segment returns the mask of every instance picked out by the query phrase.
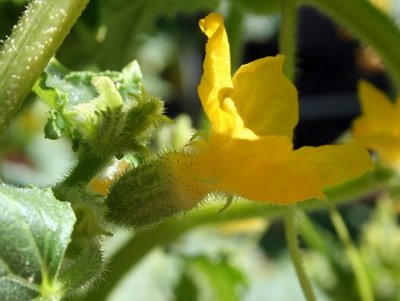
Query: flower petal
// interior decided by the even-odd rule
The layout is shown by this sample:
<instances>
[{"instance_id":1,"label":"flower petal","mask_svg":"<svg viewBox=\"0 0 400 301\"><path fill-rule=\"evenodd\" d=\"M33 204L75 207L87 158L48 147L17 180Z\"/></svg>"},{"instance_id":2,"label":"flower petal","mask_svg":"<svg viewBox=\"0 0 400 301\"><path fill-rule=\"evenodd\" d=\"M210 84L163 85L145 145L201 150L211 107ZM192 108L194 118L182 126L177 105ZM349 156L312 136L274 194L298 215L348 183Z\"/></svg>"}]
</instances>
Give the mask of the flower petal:
<instances>
[{"instance_id":1,"label":"flower petal","mask_svg":"<svg viewBox=\"0 0 400 301\"><path fill-rule=\"evenodd\" d=\"M394 133L380 132L374 131L367 123L360 119L355 122L353 126L353 136L356 141L361 145L369 149L376 151L379 155L384 164L391 166L398 165L400 161L400 133L394 136Z\"/></svg>"},{"instance_id":2,"label":"flower petal","mask_svg":"<svg viewBox=\"0 0 400 301\"><path fill-rule=\"evenodd\" d=\"M386 96L386 95L369 83L365 81L360 81L359 86L359 94L363 116L368 118L372 118L383 127L390 127L392 123L399 123L397 113L395 107L395 103L391 102Z\"/></svg>"},{"instance_id":3,"label":"flower petal","mask_svg":"<svg viewBox=\"0 0 400 301\"><path fill-rule=\"evenodd\" d=\"M203 74L198 89L199 96L206 114L214 127L219 128L219 124L232 123L236 122L231 120L231 116L223 111L221 111L220 104L229 93L229 90L232 88L230 58L230 50L227 36L223 21L222 15L216 13L212 13L199 21L199 25L202 31L207 35L208 39L206 46L206 53L203 65Z\"/></svg>"},{"instance_id":4,"label":"flower petal","mask_svg":"<svg viewBox=\"0 0 400 301\"><path fill-rule=\"evenodd\" d=\"M346 145L331 145L316 147L303 147L293 152L288 164L296 164L299 162L305 163L318 175L320 188L322 189L326 187L336 185L340 183L360 176L374 169L374 165L367 151L363 148L354 144L348 144Z\"/></svg>"},{"instance_id":5,"label":"flower petal","mask_svg":"<svg viewBox=\"0 0 400 301\"><path fill-rule=\"evenodd\" d=\"M219 141L215 140L211 143L207 143L208 158L203 157L198 162L207 162L208 168L214 176L208 178L213 180L208 182L210 191L222 191L247 198L256 201L266 202L278 204L287 204L315 197L322 197L323 193L320 187L318 175L305 164L301 165L301 162L295 165L288 164L287 160L292 152L291 148L292 144L288 138L283 136L269 136L262 139L253 141L245 140L231 140L230 144L223 140Z\"/></svg>"},{"instance_id":6,"label":"flower petal","mask_svg":"<svg viewBox=\"0 0 400 301\"><path fill-rule=\"evenodd\" d=\"M192 145L197 151L192 154L194 159L193 166L194 177L203 184L208 192L219 191L240 196L256 201L278 204L288 204L313 198L321 199L325 197L323 190L327 187L359 176L373 169L373 163L366 150L356 145L312 147L304 147L296 151L292 151L292 144L287 136L267 136L254 141L249 140L231 139L225 135L213 135L207 140L196 142ZM185 172L190 172L188 167Z\"/></svg>"},{"instance_id":7,"label":"flower petal","mask_svg":"<svg viewBox=\"0 0 400 301\"><path fill-rule=\"evenodd\" d=\"M367 82L361 81L359 87L360 100L362 108L363 115L355 120L353 124L353 137L359 144L375 151L379 154L384 164L392 165L400 163L400 101L399 97L396 102L392 102L379 90Z\"/></svg>"},{"instance_id":8,"label":"flower petal","mask_svg":"<svg viewBox=\"0 0 400 301\"><path fill-rule=\"evenodd\" d=\"M273 57L266 57L241 66L233 77L234 93L232 97L238 112L246 127L253 131L257 136L276 135L283 135L292 138L294 128L298 121L298 108L297 91L293 84L286 78L282 72L284 57L280 55Z\"/></svg>"}]
</instances>

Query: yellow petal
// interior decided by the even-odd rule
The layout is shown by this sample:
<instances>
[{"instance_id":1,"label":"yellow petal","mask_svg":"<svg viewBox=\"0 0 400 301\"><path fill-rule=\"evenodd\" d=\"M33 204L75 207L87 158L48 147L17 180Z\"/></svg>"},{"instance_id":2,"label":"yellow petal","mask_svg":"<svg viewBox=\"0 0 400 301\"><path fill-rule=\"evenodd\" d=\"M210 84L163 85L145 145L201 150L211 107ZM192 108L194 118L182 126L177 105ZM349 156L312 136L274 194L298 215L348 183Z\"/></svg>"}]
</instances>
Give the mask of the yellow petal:
<instances>
[{"instance_id":1,"label":"yellow petal","mask_svg":"<svg viewBox=\"0 0 400 301\"><path fill-rule=\"evenodd\" d=\"M396 98L396 101L395 102L397 107L400 107L400 96L399 94Z\"/></svg>"},{"instance_id":2,"label":"yellow petal","mask_svg":"<svg viewBox=\"0 0 400 301\"><path fill-rule=\"evenodd\" d=\"M276 204L289 204L313 198L321 198L324 196L316 174L311 172L307 172L306 166L303 168L294 168L287 164L272 164L254 159L246 162L246 167L242 166L242 171L231 174L223 179L218 185L219 190L244 197L254 201L265 202Z\"/></svg>"},{"instance_id":3,"label":"yellow petal","mask_svg":"<svg viewBox=\"0 0 400 301\"><path fill-rule=\"evenodd\" d=\"M276 135L284 135L292 138L293 129L298 121L298 108L297 93L296 89L290 81L286 78L282 72L283 61L284 57L280 55L275 57L266 57L241 66L233 77L234 93L232 97L239 115L243 121L245 127L251 129L257 136Z\"/></svg>"},{"instance_id":4,"label":"yellow petal","mask_svg":"<svg viewBox=\"0 0 400 301\"><path fill-rule=\"evenodd\" d=\"M215 136L207 142L208 155L201 158L198 165L206 166L213 176L208 176L209 191L220 191L244 197L255 201L268 202L278 204L287 204L315 197L322 197L323 193L319 184L317 174L308 168L306 164L301 165L301 162L294 166L287 163L292 151L292 144L286 136L269 136L255 141L243 140L227 140L222 134L219 139Z\"/></svg>"},{"instance_id":5,"label":"yellow petal","mask_svg":"<svg viewBox=\"0 0 400 301\"><path fill-rule=\"evenodd\" d=\"M340 183L360 176L374 169L374 165L367 151L358 145L352 144L348 144L346 145L331 145L316 147L303 147L293 152L289 164L296 164L297 162L301 162L307 164L311 170L318 175L320 188L323 189L329 186L336 185Z\"/></svg>"},{"instance_id":6,"label":"yellow petal","mask_svg":"<svg viewBox=\"0 0 400 301\"><path fill-rule=\"evenodd\" d=\"M220 106L224 106L224 103L221 104L229 93L229 88L232 88L230 60L230 50L227 36L223 21L223 17L217 13L212 13L199 21L200 29L207 35L208 39L206 46L206 52L203 67L203 74L198 89L199 96L206 114L210 120L213 126L218 128L219 123L227 123L236 122L230 120L231 116L222 112ZM223 117L219 115L224 114Z\"/></svg>"},{"instance_id":7,"label":"yellow petal","mask_svg":"<svg viewBox=\"0 0 400 301\"><path fill-rule=\"evenodd\" d=\"M209 186L209 191L222 191L257 201L279 204L288 204L313 198L324 198L323 190L327 187L355 178L373 169L373 164L366 150L356 145L312 147L305 147L292 152L290 139L283 136L271 136L254 141L244 140L233 140L229 142L223 138L215 138L204 144L208 153L200 159L197 166L205 166L208 171L208 178L202 182L207 182Z\"/></svg>"},{"instance_id":8,"label":"yellow petal","mask_svg":"<svg viewBox=\"0 0 400 301\"><path fill-rule=\"evenodd\" d=\"M388 99L386 95L369 83L365 81L361 81L359 84L359 94L363 116L368 118L372 118L378 123L382 124L382 127L386 127L390 123L398 123L398 117L396 114L395 104Z\"/></svg>"},{"instance_id":9,"label":"yellow petal","mask_svg":"<svg viewBox=\"0 0 400 301\"><path fill-rule=\"evenodd\" d=\"M397 98L395 102L392 102L380 91L367 82L360 82L360 98L362 107L363 115L355 120L353 124L353 138L361 145L377 152L384 164L393 165L399 163L400 157L400 98Z\"/></svg>"},{"instance_id":10,"label":"yellow petal","mask_svg":"<svg viewBox=\"0 0 400 301\"><path fill-rule=\"evenodd\" d=\"M284 136L270 135L271 136L260 137L259 139L252 141L237 141L236 149L247 149L249 153L249 156L258 157L265 162L276 164L281 164L287 162L288 158L292 151L293 145L291 141L288 137Z\"/></svg>"},{"instance_id":11,"label":"yellow petal","mask_svg":"<svg viewBox=\"0 0 400 301\"><path fill-rule=\"evenodd\" d=\"M391 166L398 165L400 161L400 134L396 135L389 133L368 131L368 127L361 127L364 125L360 122L356 122L354 126L353 135L356 142L365 147L372 150L376 151L379 155L384 164Z\"/></svg>"},{"instance_id":12,"label":"yellow petal","mask_svg":"<svg viewBox=\"0 0 400 301\"><path fill-rule=\"evenodd\" d=\"M233 137L246 139L247 136L250 139L256 139L257 137L253 132L248 129L244 128L244 123L238 113L235 105L231 97L231 89L222 89L219 94L219 107L214 110L211 114L210 118L212 125L213 132L217 133L226 134Z\"/></svg>"}]
</instances>

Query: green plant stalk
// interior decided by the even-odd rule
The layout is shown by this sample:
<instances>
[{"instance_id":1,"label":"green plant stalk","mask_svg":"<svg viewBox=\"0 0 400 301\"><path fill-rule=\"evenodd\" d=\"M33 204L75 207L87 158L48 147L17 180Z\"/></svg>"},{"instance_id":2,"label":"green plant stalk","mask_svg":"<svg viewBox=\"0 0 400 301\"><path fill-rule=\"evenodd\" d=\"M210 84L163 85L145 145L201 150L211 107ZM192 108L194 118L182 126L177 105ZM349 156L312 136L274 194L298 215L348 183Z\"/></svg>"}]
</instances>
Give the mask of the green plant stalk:
<instances>
[{"instance_id":1,"label":"green plant stalk","mask_svg":"<svg viewBox=\"0 0 400 301\"><path fill-rule=\"evenodd\" d=\"M287 208L284 206L268 205L249 201L233 202L231 206L219 214L216 213L222 208L222 204L207 205L186 215L182 216L178 219L171 219L152 227L145 231L136 233L133 238L129 241L117 252L113 256L108 263L104 277L105 281L101 282L97 290L93 290L87 293L85 300L106 300L108 294L119 282L128 271L132 268L153 249L157 246L162 246L173 242L183 234L188 231L202 225L223 223L258 217L267 218L271 221L282 218ZM326 190L326 194L332 204L341 204L349 202L383 189L387 187L394 174L389 171L385 170L377 170L360 178ZM310 200L298 204L299 209L306 211L320 210L326 208L326 203L318 200Z\"/></svg>"},{"instance_id":2,"label":"green plant stalk","mask_svg":"<svg viewBox=\"0 0 400 301\"><path fill-rule=\"evenodd\" d=\"M279 33L279 52L285 56L285 62L283 68L283 72L290 80L295 81L296 63L297 35L297 0L282 0L281 9L281 21ZM289 252L301 287L304 295L307 301L314 301L316 300L310 280L304 268L302 261L301 254L297 238L297 231L295 221L296 205L291 205L286 208L284 216L285 234Z\"/></svg>"},{"instance_id":3,"label":"green plant stalk","mask_svg":"<svg viewBox=\"0 0 400 301\"><path fill-rule=\"evenodd\" d=\"M35 82L68 33L87 4L89 0L32 0L29 4L20 21L14 27L10 36L4 43L0 51L0 136L11 122L27 96Z\"/></svg>"},{"instance_id":4,"label":"green plant stalk","mask_svg":"<svg viewBox=\"0 0 400 301\"><path fill-rule=\"evenodd\" d=\"M82 154L78 159L78 163L73 170L64 181L58 185L70 186L78 183L82 183L86 184L103 168L109 163L113 156L108 156L100 157L94 154L86 153L88 154Z\"/></svg>"},{"instance_id":5,"label":"green plant stalk","mask_svg":"<svg viewBox=\"0 0 400 301\"><path fill-rule=\"evenodd\" d=\"M286 76L293 81L295 80L296 65L297 35L297 13L296 9L297 5L297 0L282 0L281 9L281 20L279 32L279 52L285 56L285 62L283 67L283 71Z\"/></svg>"},{"instance_id":6,"label":"green plant stalk","mask_svg":"<svg viewBox=\"0 0 400 301\"><path fill-rule=\"evenodd\" d=\"M393 79L396 89L400 90L400 57L399 53L400 45L400 29L390 17L371 4L369 0L301 0L301 4L307 4L315 7L326 13L335 20L349 29L356 36L373 47L381 57Z\"/></svg>"},{"instance_id":7,"label":"green plant stalk","mask_svg":"<svg viewBox=\"0 0 400 301\"><path fill-rule=\"evenodd\" d=\"M307 275L303 265L301 253L298 243L297 235L297 231L295 222L296 216L296 205L292 205L287 207L286 213L284 217L285 231L285 235L292 261L301 287L304 295L307 301L317 301L310 281Z\"/></svg>"},{"instance_id":8,"label":"green plant stalk","mask_svg":"<svg viewBox=\"0 0 400 301\"><path fill-rule=\"evenodd\" d=\"M352 242L352 241L345 223L334 205L329 204L329 212L332 223L344 247L354 273L356 278L357 287L362 301L373 301L374 297L372 289L370 283L369 278L362 259L357 249Z\"/></svg>"},{"instance_id":9,"label":"green plant stalk","mask_svg":"<svg viewBox=\"0 0 400 301\"><path fill-rule=\"evenodd\" d=\"M242 53L243 43L243 23L244 15L242 10L235 5L235 3L231 3L228 15L226 19L226 26L229 39L231 59L232 70L236 70L241 64Z\"/></svg>"},{"instance_id":10,"label":"green plant stalk","mask_svg":"<svg viewBox=\"0 0 400 301\"><path fill-rule=\"evenodd\" d=\"M83 185L87 185L93 177L97 175L101 170L103 168L109 163L112 158L111 156L106 156L102 157L92 154L86 153L80 155L78 159L78 164L74 168L70 174L62 181L55 185L52 189L55 196L59 201L65 201L74 202L70 199L69 194L71 190L71 187L74 187Z\"/></svg>"},{"instance_id":11,"label":"green plant stalk","mask_svg":"<svg viewBox=\"0 0 400 301\"><path fill-rule=\"evenodd\" d=\"M298 221L297 225L302 238L305 244L318 252L328 256L332 253L329 252L329 247L326 242L325 233L315 226L313 221L303 212L298 212Z\"/></svg>"}]
</instances>

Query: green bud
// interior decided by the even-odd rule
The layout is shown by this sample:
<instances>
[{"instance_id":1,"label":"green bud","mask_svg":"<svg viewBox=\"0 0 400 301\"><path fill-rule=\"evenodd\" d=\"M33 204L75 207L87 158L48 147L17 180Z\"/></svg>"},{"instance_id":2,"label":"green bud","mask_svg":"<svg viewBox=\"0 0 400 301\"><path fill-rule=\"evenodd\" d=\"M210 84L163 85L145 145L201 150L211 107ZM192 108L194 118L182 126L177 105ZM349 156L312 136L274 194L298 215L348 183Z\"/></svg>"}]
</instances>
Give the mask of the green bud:
<instances>
[{"instance_id":1,"label":"green bud","mask_svg":"<svg viewBox=\"0 0 400 301\"><path fill-rule=\"evenodd\" d=\"M68 137L73 144L74 150L80 152L79 157L83 154L94 154L100 158L119 157L128 152L146 153L146 144L150 138L153 131L169 119L164 115L164 103L160 100L147 94L142 85L140 68L137 62L132 62L120 72L113 71L95 72L85 71L77 72L68 70L53 58L34 86L33 90L52 110L45 131L47 138L57 139L63 136Z\"/></svg>"},{"instance_id":2,"label":"green bud","mask_svg":"<svg viewBox=\"0 0 400 301\"><path fill-rule=\"evenodd\" d=\"M117 181L112 187L106 201L109 210L108 217L116 223L136 227L141 227L153 224L161 221L164 219L192 209L198 205L204 198L208 192L200 181L191 176L192 161L190 155L179 153L168 153L163 157L145 164L128 172Z\"/></svg>"}]
</instances>

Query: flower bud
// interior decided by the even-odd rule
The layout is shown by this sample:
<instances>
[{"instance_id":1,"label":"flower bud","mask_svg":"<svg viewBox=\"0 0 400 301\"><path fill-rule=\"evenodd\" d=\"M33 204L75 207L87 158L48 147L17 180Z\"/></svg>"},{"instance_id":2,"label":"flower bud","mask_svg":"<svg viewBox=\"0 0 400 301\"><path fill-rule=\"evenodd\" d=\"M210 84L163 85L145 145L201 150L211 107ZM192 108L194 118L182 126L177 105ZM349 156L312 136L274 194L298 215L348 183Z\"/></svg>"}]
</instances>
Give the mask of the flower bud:
<instances>
[{"instance_id":1,"label":"flower bud","mask_svg":"<svg viewBox=\"0 0 400 301\"><path fill-rule=\"evenodd\" d=\"M162 157L147 163L126 173L113 185L107 198L106 203L109 209L108 216L114 223L137 227L141 227L159 222L166 218L173 216L182 212L190 210L198 205L204 198L208 192L205 186L197 179L193 177L194 157L188 154L180 153L167 153Z\"/></svg>"}]
</instances>

